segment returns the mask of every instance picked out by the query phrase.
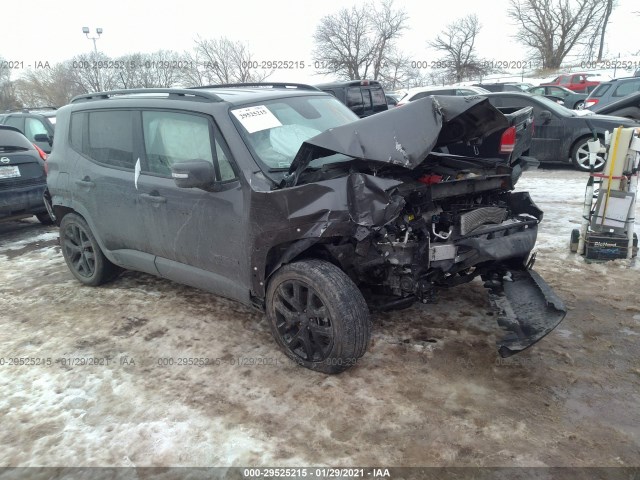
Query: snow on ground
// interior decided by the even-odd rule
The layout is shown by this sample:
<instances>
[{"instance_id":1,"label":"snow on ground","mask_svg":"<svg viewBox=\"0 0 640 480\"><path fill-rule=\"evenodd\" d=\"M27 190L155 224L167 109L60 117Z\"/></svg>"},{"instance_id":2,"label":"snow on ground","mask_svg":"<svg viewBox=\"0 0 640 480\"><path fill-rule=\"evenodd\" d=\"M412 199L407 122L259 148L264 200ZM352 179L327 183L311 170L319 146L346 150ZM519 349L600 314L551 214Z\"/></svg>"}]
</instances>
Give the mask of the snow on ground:
<instances>
[{"instance_id":1,"label":"snow on ground","mask_svg":"<svg viewBox=\"0 0 640 480\"><path fill-rule=\"evenodd\" d=\"M262 314L213 295L143 274L128 272L99 289L80 286L69 273L55 240L56 229L29 220L0 225L0 455L2 466L157 466L362 465L391 466L640 466L640 342L640 295L637 264L624 261L592 265L567 250L570 231L578 225L587 175L563 167L525 172L518 189L528 190L545 213L539 236L537 269L567 303L569 315L556 330L526 352L503 360L497 356L494 341L499 332L490 314L484 288L479 281L441 293L437 304L374 315L374 335L368 351L355 367L338 376L327 376L294 366L277 349Z\"/></svg>"}]
</instances>

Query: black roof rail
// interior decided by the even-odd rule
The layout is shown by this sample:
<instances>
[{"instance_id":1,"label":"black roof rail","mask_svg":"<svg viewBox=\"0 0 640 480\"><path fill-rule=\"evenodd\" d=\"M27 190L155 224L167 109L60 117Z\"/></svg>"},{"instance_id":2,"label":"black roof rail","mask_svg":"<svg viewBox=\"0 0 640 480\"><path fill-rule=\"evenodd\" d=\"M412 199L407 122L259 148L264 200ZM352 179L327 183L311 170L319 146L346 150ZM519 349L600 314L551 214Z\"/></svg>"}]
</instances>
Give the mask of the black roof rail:
<instances>
[{"instance_id":1,"label":"black roof rail","mask_svg":"<svg viewBox=\"0 0 640 480\"><path fill-rule=\"evenodd\" d=\"M320 91L316 87L307 84L283 82L251 82L247 83L242 83L220 84L202 86L190 87L190 89L197 90L197 89L220 88L241 88L245 87L264 88L296 88L301 90Z\"/></svg>"},{"instance_id":2,"label":"black roof rail","mask_svg":"<svg viewBox=\"0 0 640 480\"><path fill-rule=\"evenodd\" d=\"M93 100L106 99L116 96L143 94L167 94L171 97L189 97L212 102L220 102L225 100L214 94L206 92L197 92L190 89L168 88L138 88L134 89L114 90L110 91L90 93L76 96L72 99L70 103Z\"/></svg>"}]
</instances>

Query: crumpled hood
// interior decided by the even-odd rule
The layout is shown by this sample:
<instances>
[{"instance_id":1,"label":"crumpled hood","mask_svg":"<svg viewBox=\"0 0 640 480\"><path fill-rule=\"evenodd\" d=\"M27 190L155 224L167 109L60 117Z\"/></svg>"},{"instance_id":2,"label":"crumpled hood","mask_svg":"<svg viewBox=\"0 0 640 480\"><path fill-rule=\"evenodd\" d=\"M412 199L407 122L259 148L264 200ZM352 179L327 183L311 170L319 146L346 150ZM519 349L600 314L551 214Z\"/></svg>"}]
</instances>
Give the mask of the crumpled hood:
<instances>
[{"instance_id":1,"label":"crumpled hood","mask_svg":"<svg viewBox=\"0 0 640 480\"><path fill-rule=\"evenodd\" d=\"M489 103L487 97L477 96L435 96L424 98L390 110L367 117L345 125L329 129L307 140L300 148L289 169L289 177L297 178L299 174L313 159L336 153L342 154L359 159L402 166L411 169L419 165L434 148L462 141L467 142L482 138L498 130L508 128L508 121L504 115Z\"/></svg>"}]
</instances>

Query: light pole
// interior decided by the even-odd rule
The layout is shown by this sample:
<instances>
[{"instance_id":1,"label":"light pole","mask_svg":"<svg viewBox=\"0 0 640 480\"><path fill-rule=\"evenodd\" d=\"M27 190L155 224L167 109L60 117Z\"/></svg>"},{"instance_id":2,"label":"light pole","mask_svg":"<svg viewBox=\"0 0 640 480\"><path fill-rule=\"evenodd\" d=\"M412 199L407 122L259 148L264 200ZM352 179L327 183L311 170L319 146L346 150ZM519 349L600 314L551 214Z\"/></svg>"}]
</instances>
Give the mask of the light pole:
<instances>
[{"instance_id":1,"label":"light pole","mask_svg":"<svg viewBox=\"0 0 640 480\"><path fill-rule=\"evenodd\" d=\"M85 34L87 38L93 41L94 49L94 51L97 55L97 49L96 40L100 38L100 36L103 32L103 28L96 28L96 32L97 36L93 37L89 37L90 31L89 27L83 27L82 30L84 34Z\"/></svg>"},{"instance_id":2,"label":"light pole","mask_svg":"<svg viewBox=\"0 0 640 480\"><path fill-rule=\"evenodd\" d=\"M88 39L92 40L93 42L95 57L94 61L96 77L98 84L98 91L101 91L101 79L100 72L97 66L97 53L98 55L96 40L100 38L100 37L103 32L103 28L96 28L96 32L97 36L90 36L90 31L89 27L82 27L82 31Z\"/></svg>"}]
</instances>

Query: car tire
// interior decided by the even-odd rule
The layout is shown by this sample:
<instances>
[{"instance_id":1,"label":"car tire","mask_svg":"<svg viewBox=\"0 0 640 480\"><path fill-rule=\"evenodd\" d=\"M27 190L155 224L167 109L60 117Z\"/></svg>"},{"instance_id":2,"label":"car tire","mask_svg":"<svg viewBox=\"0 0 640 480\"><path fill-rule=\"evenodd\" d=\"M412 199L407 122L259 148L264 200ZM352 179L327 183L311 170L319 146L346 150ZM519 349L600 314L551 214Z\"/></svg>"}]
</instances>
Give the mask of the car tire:
<instances>
[{"instance_id":1,"label":"car tire","mask_svg":"<svg viewBox=\"0 0 640 480\"><path fill-rule=\"evenodd\" d=\"M63 217L60 226L60 244L66 263L74 277L84 285L93 286L98 286L112 279L119 273L120 269L112 263L105 257L87 223L79 214L69 213Z\"/></svg>"},{"instance_id":2,"label":"car tire","mask_svg":"<svg viewBox=\"0 0 640 480\"><path fill-rule=\"evenodd\" d=\"M588 147L587 143L592 137L584 137L575 142L575 143L571 149L570 154L572 163L576 169L585 172L590 172ZM603 170L605 163L604 154L599 154L596 161L596 165L594 171L598 172Z\"/></svg>"},{"instance_id":3,"label":"car tire","mask_svg":"<svg viewBox=\"0 0 640 480\"><path fill-rule=\"evenodd\" d=\"M43 225L50 225L54 223L53 219L51 219L50 215L46 212L42 213L40 213L35 215L39 222Z\"/></svg>"},{"instance_id":4,"label":"car tire","mask_svg":"<svg viewBox=\"0 0 640 480\"><path fill-rule=\"evenodd\" d=\"M273 336L286 355L296 363L310 369L330 374L339 373L356 364L358 359L364 355L370 339L371 325L368 307L361 292L351 279L341 270L329 262L313 259L288 264L280 268L272 277L269 283L266 296L266 309ZM309 316L312 310L315 316Z\"/></svg>"},{"instance_id":5,"label":"car tire","mask_svg":"<svg viewBox=\"0 0 640 480\"><path fill-rule=\"evenodd\" d=\"M581 100L574 104L573 109L576 110L580 110L584 109L585 102L583 101L585 100Z\"/></svg>"}]
</instances>

